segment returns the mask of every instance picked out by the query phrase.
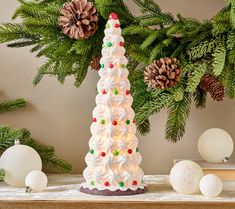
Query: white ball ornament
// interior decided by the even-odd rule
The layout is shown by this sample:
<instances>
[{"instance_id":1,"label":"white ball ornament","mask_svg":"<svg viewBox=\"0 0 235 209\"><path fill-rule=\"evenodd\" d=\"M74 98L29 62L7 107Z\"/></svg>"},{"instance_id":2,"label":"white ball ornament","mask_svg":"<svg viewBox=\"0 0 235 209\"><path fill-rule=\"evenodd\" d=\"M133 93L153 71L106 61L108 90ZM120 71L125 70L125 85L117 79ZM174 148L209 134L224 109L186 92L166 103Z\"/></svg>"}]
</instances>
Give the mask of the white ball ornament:
<instances>
[{"instance_id":1,"label":"white ball ornament","mask_svg":"<svg viewBox=\"0 0 235 209\"><path fill-rule=\"evenodd\" d=\"M216 197L221 194L223 188L223 184L220 178L217 176L213 174L208 174L203 177L202 178L200 182L200 190L203 195L207 197Z\"/></svg>"},{"instance_id":2,"label":"white ball ornament","mask_svg":"<svg viewBox=\"0 0 235 209\"><path fill-rule=\"evenodd\" d=\"M30 192L29 193L32 191L36 192L40 192L44 190L45 190L46 186L47 188L48 179L46 175L46 174L41 171L37 170L36 170L29 172L25 179L26 192Z\"/></svg>"},{"instance_id":3,"label":"white ball ornament","mask_svg":"<svg viewBox=\"0 0 235 209\"><path fill-rule=\"evenodd\" d=\"M174 165L170 173L170 182L173 188L178 192L182 194L193 194L199 192L199 184L200 180L203 176L203 172L201 167L199 165L192 161L188 160L183 160L185 161L181 161Z\"/></svg>"},{"instance_id":4,"label":"white ball ornament","mask_svg":"<svg viewBox=\"0 0 235 209\"><path fill-rule=\"evenodd\" d=\"M221 163L223 162L225 158L229 158L231 155L233 151L233 141L231 136L225 131L221 129L217 128L213 128L205 131L199 138L198 145L198 149L199 153L203 159L211 163Z\"/></svg>"},{"instance_id":5,"label":"white ball ornament","mask_svg":"<svg viewBox=\"0 0 235 209\"><path fill-rule=\"evenodd\" d=\"M16 140L15 145L7 149L2 155L0 159L0 168L3 168L5 171L5 175L4 180L8 185L16 187L24 187L25 185L25 178L28 173L33 170L41 170L42 168L42 162L40 157L38 153L32 148L28 146L19 144L19 140Z\"/></svg>"}]
</instances>

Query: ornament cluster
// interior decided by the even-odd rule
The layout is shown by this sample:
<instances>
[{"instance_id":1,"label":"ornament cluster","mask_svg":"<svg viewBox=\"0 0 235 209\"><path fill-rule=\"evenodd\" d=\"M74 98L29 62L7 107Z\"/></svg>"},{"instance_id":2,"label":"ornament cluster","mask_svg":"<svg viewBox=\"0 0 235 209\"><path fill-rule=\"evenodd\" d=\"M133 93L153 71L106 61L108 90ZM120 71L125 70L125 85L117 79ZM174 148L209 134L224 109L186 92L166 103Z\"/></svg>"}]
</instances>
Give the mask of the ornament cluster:
<instances>
[{"instance_id":1,"label":"ornament cluster","mask_svg":"<svg viewBox=\"0 0 235 209\"><path fill-rule=\"evenodd\" d=\"M212 173L204 176L202 168L196 163L192 161L188 160L184 160L179 162L175 164L171 170L170 175L170 181L173 188L178 192L182 194L194 194L200 192L207 197L215 197L219 195L222 191L223 187L223 183L219 176ZM198 143L198 149L199 153L203 159L210 163L217 163L221 164L224 163L228 163L230 157L233 151L233 141L231 136L225 131L221 129L215 128L206 130L199 138Z\"/></svg>"},{"instance_id":2,"label":"ornament cluster","mask_svg":"<svg viewBox=\"0 0 235 209\"><path fill-rule=\"evenodd\" d=\"M0 159L0 168L5 170L4 182L9 185L15 187L26 187L26 192L30 193L31 192L41 192L46 188L47 184L47 176L41 171L42 167L42 162L40 157L38 153L34 149L30 147L25 145L21 145L19 140L15 140L15 145L7 149L2 155Z\"/></svg>"}]
</instances>

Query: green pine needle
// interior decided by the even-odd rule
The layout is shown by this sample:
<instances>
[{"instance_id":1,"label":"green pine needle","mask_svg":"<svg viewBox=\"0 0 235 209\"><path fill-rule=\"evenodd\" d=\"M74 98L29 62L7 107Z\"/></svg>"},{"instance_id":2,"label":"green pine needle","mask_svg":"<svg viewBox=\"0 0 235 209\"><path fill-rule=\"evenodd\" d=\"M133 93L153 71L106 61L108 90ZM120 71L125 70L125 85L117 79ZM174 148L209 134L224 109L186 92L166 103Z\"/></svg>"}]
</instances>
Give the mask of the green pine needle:
<instances>
[{"instance_id":1,"label":"green pine needle","mask_svg":"<svg viewBox=\"0 0 235 209\"><path fill-rule=\"evenodd\" d=\"M206 106L207 97L207 93L199 87L198 87L194 93L193 96L196 108L201 109L205 108Z\"/></svg>"},{"instance_id":2,"label":"green pine needle","mask_svg":"<svg viewBox=\"0 0 235 209\"><path fill-rule=\"evenodd\" d=\"M26 106L26 101L23 99L16 99L18 100L13 100L1 102L0 105L0 113L2 113L14 111L20 108L22 108Z\"/></svg>"},{"instance_id":3,"label":"green pine needle","mask_svg":"<svg viewBox=\"0 0 235 209\"><path fill-rule=\"evenodd\" d=\"M221 44L217 46L213 55L213 72L215 76L219 76L222 72L222 71L224 68L226 56L226 49L224 45L222 44Z\"/></svg>"},{"instance_id":4,"label":"green pine needle","mask_svg":"<svg viewBox=\"0 0 235 209\"><path fill-rule=\"evenodd\" d=\"M202 77L206 71L207 67L205 63L203 64L195 65L191 66L194 68L190 75L189 74L188 82L186 90L188 92L194 93L197 88L197 87L199 84Z\"/></svg>"},{"instance_id":5,"label":"green pine needle","mask_svg":"<svg viewBox=\"0 0 235 209\"><path fill-rule=\"evenodd\" d=\"M189 114L190 110L191 99L191 95L189 93L185 93L184 97L181 101L177 102L171 102L168 107L168 115L166 127L166 139L171 142L176 142L180 140L185 132L186 120Z\"/></svg>"}]
</instances>

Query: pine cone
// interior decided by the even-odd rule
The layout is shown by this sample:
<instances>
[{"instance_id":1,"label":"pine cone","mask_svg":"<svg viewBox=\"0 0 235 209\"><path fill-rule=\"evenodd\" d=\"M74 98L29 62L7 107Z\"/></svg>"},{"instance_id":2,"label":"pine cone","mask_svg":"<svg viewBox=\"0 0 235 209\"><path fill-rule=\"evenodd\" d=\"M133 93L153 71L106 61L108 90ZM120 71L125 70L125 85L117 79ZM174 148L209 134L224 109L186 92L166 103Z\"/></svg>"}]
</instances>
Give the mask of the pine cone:
<instances>
[{"instance_id":1,"label":"pine cone","mask_svg":"<svg viewBox=\"0 0 235 209\"><path fill-rule=\"evenodd\" d=\"M97 55L91 62L90 67L91 65L91 69L98 71L100 70L100 60L102 56L101 55Z\"/></svg>"},{"instance_id":2,"label":"pine cone","mask_svg":"<svg viewBox=\"0 0 235 209\"><path fill-rule=\"evenodd\" d=\"M94 34L97 31L98 27L98 17L96 12L96 8L93 6L91 2L87 2L87 0L74 0L70 3L65 3L62 8L60 13L64 16L59 16L58 19L58 23L61 27L63 33L74 39L84 39L88 38Z\"/></svg>"},{"instance_id":3,"label":"pine cone","mask_svg":"<svg viewBox=\"0 0 235 209\"><path fill-rule=\"evenodd\" d=\"M214 76L210 74L206 74L201 78L200 85L199 83L200 88L207 92L209 92L212 98L216 101L222 101L225 95L225 90L223 85L219 80L219 79Z\"/></svg>"},{"instance_id":4,"label":"pine cone","mask_svg":"<svg viewBox=\"0 0 235 209\"><path fill-rule=\"evenodd\" d=\"M177 85L180 80L181 73L181 69L178 67L179 61L175 58L170 58L166 57L156 61L156 59L153 63L146 67L146 69L144 73L144 78L145 82L149 85L147 86L150 87L157 89L157 88L166 89Z\"/></svg>"}]
</instances>

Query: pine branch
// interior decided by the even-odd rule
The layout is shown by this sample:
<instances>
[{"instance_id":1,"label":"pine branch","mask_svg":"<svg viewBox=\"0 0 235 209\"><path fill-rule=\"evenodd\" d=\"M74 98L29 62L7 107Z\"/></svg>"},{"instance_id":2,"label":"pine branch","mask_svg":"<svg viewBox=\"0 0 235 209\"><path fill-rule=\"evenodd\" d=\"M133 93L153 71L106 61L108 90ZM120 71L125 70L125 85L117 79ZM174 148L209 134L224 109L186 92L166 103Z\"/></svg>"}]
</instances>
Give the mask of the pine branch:
<instances>
[{"instance_id":1,"label":"pine branch","mask_svg":"<svg viewBox=\"0 0 235 209\"><path fill-rule=\"evenodd\" d=\"M157 38L159 36L159 32L158 31L155 31L151 32L151 33L145 40L141 45L140 47L141 49L145 49L151 45Z\"/></svg>"},{"instance_id":2,"label":"pine branch","mask_svg":"<svg viewBox=\"0 0 235 209\"><path fill-rule=\"evenodd\" d=\"M37 75L34 77L33 84L35 86L42 80L43 76L47 74L52 75L54 75L54 69L56 64L57 63L52 60L47 60L47 62L42 65L38 70Z\"/></svg>"},{"instance_id":3,"label":"pine branch","mask_svg":"<svg viewBox=\"0 0 235 209\"><path fill-rule=\"evenodd\" d=\"M194 60L206 58L205 57L208 55L212 56L211 55L215 50L218 45L224 44L225 38L224 36L219 36L209 41L208 40L204 41L198 45L194 47L187 50L187 55L188 55L190 60ZM189 48L189 45L186 47Z\"/></svg>"},{"instance_id":4,"label":"pine branch","mask_svg":"<svg viewBox=\"0 0 235 209\"><path fill-rule=\"evenodd\" d=\"M7 47L12 48L19 48L33 45L37 43L37 41L35 40L19 40L21 41L17 41L12 43L7 44Z\"/></svg>"},{"instance_id":5,"label":"pine branch","mask_svg":"<svg viewBox=\"0 0 235 209\"><path fill-rule=\"evenodd\" d=\"M169 88L169 92L171 92L172 96L174 99L174 101L178 102L182 100L184 96L186 85L185 79L183 78L181 78L181 81L177 86L170 89Z\"/></svg>"},{"instance_id":6,"label":"pine branch","mask_svg":"<svg viewBox=\"0 0 235 209\"><path fill-rule=\"evenodd\" d=\"M214 53L213 56L213 72L215 76L219 76L224 68L226 56L226 49L224 45L223 44L219 44L216 48Z\"/></svg>"},{"instance_id":7,"label":"pine branch","mask_svg":"<svg viewBox=\"0 0 235 209\"><path fill-rule=\"evenodd\" d=\"M235 62L235 47L234 45L231 51L229 51L228 55L228 59L230 64L234 64Z\"/></svg>"},{"instance_id":8,"label":"pine branch","mask_svg":"<svg viewBox=\"0 0 235 209\"><path fill-rule=\"evenodd\" d=\"M20 24L5 23L0 26L0 43L8 42L21 39L27 39L31 40L36 37L33 36L25 30L24 26Z\"/></svg>"},{"instance_id":9,"label":"pine branch","mask_svg":"<svg viewBox=\"0 0 235 209\"><path fill-rule=\"evenodd\" d=\"M142 13L161 13L161 10L159 6L155 1L151 0L134 0L134 2L138 5L141 10Z\"/></svg>"},{"instance_id":10,"label":"pine branch","mask_svg":"<svg viewBox=\"0 0 235 209\"><path fill-rule=\"evenodd\" d=\"M230 3L231 3L230 16L230 21L233 29L234 27L235 29L235 1L233 0L231 0Z\"/></svg>"},{"instance_id":11,"label":"pine branch","mask_svg":"<svg viewBox=\"0 0 235 209\"><path fill-rule=\"evenodd\" d=\"M144 27L140 25L131 25L127 27L122 30L122 35L125 36L133 35L137 34L141 34L142 36L147 35L145 36L150 35L148 34L152 32L152 30Z\"/></svg>"},{"instance_id":12,"label":"pine branch","mask_svg":"<svg viewBox=\"0 0 235 209\"><path fill-rule=\"evenodd\" d=\"M107 20L109 16L109 14L115 11L119 16L120 20L122 24L129 25L129 23L133 22L134 20L134 18L122 0L114 0L116 1L110 0L95 0L95 5L97 9L101 15L105 20Z\"/></svg>"},{"instance_id":13,"label":"pine branch","mask_svg":"<svg viewBox=\"0 0 235 209\"><path fill-rule=\"evenodd\" d=\"M0 105L0 113L3 113L18 110L16 109L22 108L26 106L26 101L23 99L18 99L16 100L12 100L4 102L1 102Z\"/></svg>"},{"instance_id":14,"label":"pine branch","mask_svg":"<svg viewBox=\"0 0 235 209\"><path fill-rule=\"evenodd\" d=\"M164 108L168 106L168 105L172 100L171 95L166 93L158 93L158 94L154 96L151 100L146 102L143 106L138 109L136 113L136 122L137 126L141 125L142 124L152 115L159 112Z\"/></svg>"},{"instance_id":15,"label":"pine branch","mask_svg":"<svg viewBox=\"0 0 235 209\"><path fill-rule=\"evenodd\" d=\"M201 109L205 108L206 106L207 97L207 93L199 87L198 87L194 93L193 96L196 108Z\"/></svg>"},{"instance_id":16,"label":"pine branch","mask_svg":"<svg viewBox=\"0 0 235 209\"><path fill-rule=\"evenodd\" d=\"M82 55L86 55L90 53L91 53L92 49L92 47L91 43L85 40L80 40L76 41L73 45L73 48L76 52L77 54Z\"/></svg>"},{"instance_id":17,"label":"pine branch","mask_svg":"<svg viewBox=\"0 0 235 209\"><path fill-rule=\"evenodd\" d=\"M163 13L159 13L161 14L147 15L138 17L139 22L140 20L140 25L145 26L143 27L150 26L154 26L169 25L173 23L173 17L171 15Z\"/></svg>"},{"instance_id":18,"label":"pine branch","mask_svg":"<svg viewBox=\"0 0 235 209\"><path fill-rule=\"evenodd\" d=\"M224 77L224 81L223 83L225 87L226 91L226 96L231 99L235 98L235 69L234 65L226 65L225 68Z\"/></svg>"},{"instance_id":19,"label":"pine branch","mask_svg":"<svg viewBox=\"0 0 235 209\"><path fill-rule=\"evenodd\" d=\"M164 44L161 42L157 44L152 50L150 54L149 61L150 64L152 62L156 59L158 59L165 56L162 56L162 51L164 47Z\"/></svg>"},{"instance_id":20,"label":"pine branch","mask_svg":"<svg viewBox=\"0 0 235 209\"><path fill-rule=\"evenodd\" d=\"M79 67L77 71L76 76L75 86L78 87L81 85L87 74L88 70L91 60L90 58L90 60L86 59L82 59L80 63L79 62Z\"/></svg>"},{"instance_id":21,"label":"pine branch","mask_svg":"<svg viewBox=\"0 0 235 209\"><path fill-rule=\"evenodd\" d=\"M144 64L148 64L149 62L148 53L145 51L140 49L140 45L138 44L132 44L128 45L127 43L126 47L128 54L130 54L133 60L144 63Z\"/></svg>"},{"instance_id":22,"label":"pine branch","mask_svg":"<svg viewBox=\"0 0 235 209\"><path fill-rule=\"evenodd\" d=\"M232 50L235 44L235 31L231 31L228 36L227 41L227 48L228 50Z\"/></svg>"},{"instance_id":23,"label":"pine branch","mask_svg":"<svg viewBox=\"0 0 235 209\"><path fill-rule=\"evenodd\" d=\"M191 92L191 93L195 92L196 89L199 84L202 77L206 71L207 67L208 66L204 63L205 64L201 64L197 65L198 64L193 65L194 70L193 70L189 76L188 83L186 90L187 92Z\"/></svg>"},{"instance_id":24,"label":"pine branch","mask_svg":"<svg viewBox=\"0 0 235 209\"><path fill-rule=\"evenodd\" d=\"M147 135L150 131L150 123L148 119L144 120L141 124L138 125L137 129L141 135Z\"/></svg>"},{"instance_id":25,"label":"pine branch","mask_svg":"<svg viewBox=\"0 0 235 209\"><path fill-rule=\"evenodd\" d=\"M184 133L185 132L186 120L189 114L190 110L191 99L191 95L188 93L186 93L181 101L177 102L171 102L168 107L168 115L166 127L166 139L167 139L171 142L176 142L179 140L180 140Z\"/></svg>"}]
</instances>

